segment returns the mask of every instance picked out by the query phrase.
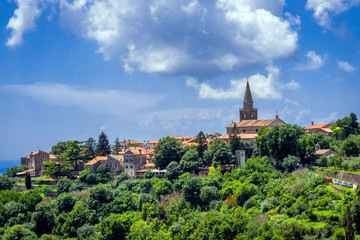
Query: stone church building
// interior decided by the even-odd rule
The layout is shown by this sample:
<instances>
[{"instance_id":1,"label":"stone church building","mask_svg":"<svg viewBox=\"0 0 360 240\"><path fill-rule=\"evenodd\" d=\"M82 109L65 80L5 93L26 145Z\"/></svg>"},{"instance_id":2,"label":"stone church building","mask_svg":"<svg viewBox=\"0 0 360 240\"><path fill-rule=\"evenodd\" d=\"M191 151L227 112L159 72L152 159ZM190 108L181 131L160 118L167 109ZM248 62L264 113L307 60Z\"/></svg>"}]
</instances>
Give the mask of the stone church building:
<instances>
[{"instance_id":1,"label":"stone church building","mask_svg":"<svg viewBox=\"0 0 360 240\"><path fill-rule=\"evenodd\" d=\"M253 142L256 136L257 138L257 133L261 127L269 128L275 126L285 125L285 122L279 118L278 113L274 119L258 119L258 109L253 107L254 105L250 88L249 82L247 82L244 98L243 104L243 108L239 108L240 118L240 122L233 122L226 127L227 133L221 137L223 140L227 141L234 127L236 128L238 135L241 139Z\"/></svg>"}]
</instances>

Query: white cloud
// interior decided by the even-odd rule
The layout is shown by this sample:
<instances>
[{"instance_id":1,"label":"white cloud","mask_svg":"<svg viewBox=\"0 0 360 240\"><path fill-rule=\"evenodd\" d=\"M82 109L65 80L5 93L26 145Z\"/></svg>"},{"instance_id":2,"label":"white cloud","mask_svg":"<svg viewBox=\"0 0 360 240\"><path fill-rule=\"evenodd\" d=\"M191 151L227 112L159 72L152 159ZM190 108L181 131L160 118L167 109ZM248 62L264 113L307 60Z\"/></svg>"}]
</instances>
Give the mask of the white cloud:
<instances>
[{"instance_id":1,"label":"white cloud","mask_svg":"<svg viewBox=\"0 0 360 240\"><path fill-rule=\"evenodd\" d=\"M68 28L85 38L94 40L98 45L98 52L102 54L105 60L120 59L126 71L155 72L203 72L208 72L209 68L219 72L240 70L250 65L271 65L274 61L291 56L297 48L298 34L291 26L299 20L295 17L286 19L282 17L282 11L285 1L281 0L218 0L214 1L200 0L176 0L172 1L158 0L140 1L122 0L17 0L18 8L8 24L13 31L12 41L18 43L23 33L35 26L34 21L46 7L59 7L60 22L63 27ZM40 9L37 1L41 2L42 9Z\"/></svg>"},{"instance_id":2,"label":"white cloud","mask_svg":"<svg viewBox=\"0 0 360 240\"><path fill-rule=\"evenodd\" d=\"M339 115L340 116L338 112L334 112L329 115L329 116L322 118L315 119L314 123L315 122L316 123L329 123L334 122L339 119Z\"/></svg>"},{"instance_id":3,"label":"white cloud","mask_svg":"<svg viewBox=\"0 0 360 240\"><path fill-rule=\"evenodd\" d=\"M280 118L283 117L289 122L297 124L304 124L305 118L305 116L310 114L312 112L308 109L304 109L299 103L294 101L290 99L285 99L284 102L285 105L283 109L279 112Z\"/></svg>"},{"instance_id":4,"label":"white cloud","mask_svg":"<svg viewBox=\"0 0 360 240\"><path fill-rule=\"evenodd\" d=\"M308 59L307 63L305 64L299 65L297 68L300 70L315 70L323 66L327 57L323 56L317 55L315 51L313 49L312 51L308 51L305 55Z\"/></svg>"},{"instance_id":5,"label":"white cloud","mask_svg":"<svg viewBox=\"0 0 360 240\"><path fill-rule=\"evenodd\" d=\"M212 88L209 84L205 83L199 83L196 79L191 77L186 80L187 86L192 87L198 90L200 98L210 98L218 100L229 99L235 98L240 100L243 96L243 93L246 86L246 82L249 81L251 88L252 94L258 98L271 99L279 99L282 95L279 89L297 89L300 85L293 80L286 84L282 84L278 82L278 77L280 73L279 69L275 67L267 67L268 75L266 76L260 74L256 74L251 76L247 78L230 80L230 88L225 90L221 88L217 89Z\"/></svg>"},{"instance_id":6,"label":"white cloud","mask_svg":"<svg viewBox=\"0 0 360 240\"><path fill-rule=\"evenodd\" d=\"M355 70L355 68L346 61L337 61L337 64L339 68L347 72L351 72Z\"/></svg>"},{"instance_id":7,"label":"white cloud","mask_svg":"<svg viewBox=\"0 0 360 240\"><path fill-rule=\"evenodd\" d=\"M298 15L294 16L291 13L287 12L286 11L285 16L288 20L291 25L295 27L294 28L297 30L300 30L301 28L301 20L299 16Z\"/></svg>"},{"instance_id":8,"label":"white cloud","mask_svg":"<svg viewBox=\"0 0 360 240\"><path fill-rule=\"evenodd\" d=\"M23 34L35 28L35 21L41 13L41 9L39 8L39 4L37 0L15 0L18 8L14 11L14 15L10 19L6 27L7 29L11 29L11 37L6 41L6 45L10 47L14 47L22 43L23 39Z\"/></svg>"},{"instance_id":9,"label":"white cloud","mask_svg":"<svg viewBox=\"0 0 360 240\"><path fill-rule=\"evenodd\" d=\"M330 18L348 10L351 8L360 4L360 0L308 0L306 4L306 9L314 11L313 16L316 20L319 25L323 27L329 28L331 24L331 22Z\"/></svg>"},{"instance_id":10,"label":"white cloud","mask_svg":"<svg viewBox=\"0 0 360 240\"><path fill-rule=\"evenodd\" d=\"M114 115L124 115L152 107L158 104L166 96L160 95L154 95L116 90L86 90L71 86L61 84L43 83L37 83L29 85L8 85L4 87L7 90L20 95L30 97L43 103L65 107L74 106L79 107L83 110L97 114L98 113L106 113Z\"/></svg>"}]
</instances>

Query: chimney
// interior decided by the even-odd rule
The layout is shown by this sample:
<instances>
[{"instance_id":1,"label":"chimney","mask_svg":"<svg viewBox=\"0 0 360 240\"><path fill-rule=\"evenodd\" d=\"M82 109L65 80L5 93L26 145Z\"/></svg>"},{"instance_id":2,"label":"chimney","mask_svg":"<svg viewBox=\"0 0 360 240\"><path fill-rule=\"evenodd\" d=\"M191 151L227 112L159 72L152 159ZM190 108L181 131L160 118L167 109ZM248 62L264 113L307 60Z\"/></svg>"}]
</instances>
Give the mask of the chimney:
<instances>
[{"instance_id":1,"label":"chimney","mask_svg":"<svg viewBox=\"0 0 360 240\"><path fill-rule=\"evenodd\" d=\"M314 122L312 121L311 125L314 125Z\"/></svg>"},{"instance_id":2,"label":"chimney","mask_svg":"<svg viewBox=\"0 0 360 240\"><path fill-rule=\"evenodd\" d=\"M140 148L139 151L139 155L141 155L142 150Z\"/></svg>"}]
</instances>

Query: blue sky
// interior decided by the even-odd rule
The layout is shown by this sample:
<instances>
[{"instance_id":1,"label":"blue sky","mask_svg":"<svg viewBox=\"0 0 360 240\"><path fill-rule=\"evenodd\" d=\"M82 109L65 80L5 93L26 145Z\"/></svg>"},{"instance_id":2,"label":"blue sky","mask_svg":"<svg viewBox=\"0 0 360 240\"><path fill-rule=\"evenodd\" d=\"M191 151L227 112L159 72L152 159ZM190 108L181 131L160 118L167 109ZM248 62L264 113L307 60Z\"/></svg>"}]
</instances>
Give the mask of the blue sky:
<instances>
[{"instance_id":1,"label":"blue sky","mask_svg":"<svg viewBox=\"0 0 360 240\"><path fill-rule=\"evenodd\" d=\"M208 133L225 133L225 127L232 121L239 121L238 109L242 104L246 80L250 82L255 107L259 108L259 118L273 118L277 112L285 122L307 127L311 122L320 123L330 122L353 113L360 115L358 92L360 88L359 76L360 50L360 0L318 0L296 1L274 0L146 0L9 0L0 2L0 105L2 112L0 120L0 159L16 159L38 149L49 151L58 141L96 139L103 129L112 143L116 137L141 141L160 138L170 135L195 135L201 130Z\"/></svg>"}]
</instances>

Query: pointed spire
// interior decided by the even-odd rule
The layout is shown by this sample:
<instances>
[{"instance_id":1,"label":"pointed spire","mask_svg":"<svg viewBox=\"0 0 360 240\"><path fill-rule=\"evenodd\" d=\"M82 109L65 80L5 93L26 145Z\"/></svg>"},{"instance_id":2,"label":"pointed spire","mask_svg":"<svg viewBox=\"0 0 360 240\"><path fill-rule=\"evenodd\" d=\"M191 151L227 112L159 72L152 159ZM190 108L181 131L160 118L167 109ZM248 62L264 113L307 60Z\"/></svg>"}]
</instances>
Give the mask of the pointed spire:
<instances>
[{"instance_id":1,"label":"pointed spire","mask_svg":"<svg viewBox=\"0 0 360 240\"><path fill-rule=\"evenodd\" d=\"M253 103L251 92L248 80L247 82L244 98L244 104L249 103Z\"/></svg>"}]
</instances>

